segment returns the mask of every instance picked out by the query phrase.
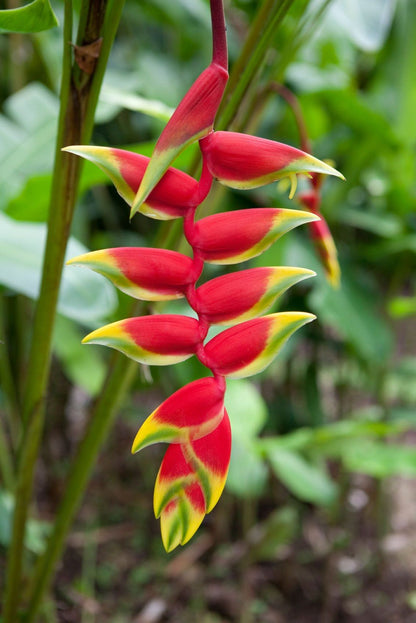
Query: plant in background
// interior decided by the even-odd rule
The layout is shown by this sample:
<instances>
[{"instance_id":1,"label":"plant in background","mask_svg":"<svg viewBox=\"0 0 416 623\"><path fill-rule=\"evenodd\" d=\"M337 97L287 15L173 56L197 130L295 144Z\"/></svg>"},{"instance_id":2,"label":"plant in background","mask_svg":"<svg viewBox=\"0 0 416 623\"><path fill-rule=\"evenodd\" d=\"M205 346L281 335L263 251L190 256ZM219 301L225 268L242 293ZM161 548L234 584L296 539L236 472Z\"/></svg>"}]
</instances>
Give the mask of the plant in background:
<instances>
[{"instance_id":1,"label":"plant in background","mask_svg":"<svg viewBox=\"0 0 416 623\"><path fill-rule=\"evenodd\" d=\"M321 259L328 281L333 287L338 288L340 284L341 273L337 255L337 250L331 233L327 223L321 212L321 190L324 179L320 172L312 172L308 179L308 189L300 193L297 198L300 204L318 216L319 220L309 223L310 233L316 249ZM278 84L274 84L270 87L286 100L294 115L300 138L301 149L308 153L311 153L311 146L306 125L303 116L300 104L294 93L283 85Z\"/></svg>"},{"instance_id":2,"label":"plant in background","mask_svg":"<svg viewBox=\"0 0 416 623\"><path fill-rule=\"evenodd\" d=\"M225 483L231 453L231 429L224 403L226 379L247 377L262 371L272 360L286 341L298 328L315 318L312 314L304 312L282 312L263 315L283 292L296 283L315 274L310 270L293 267L272 267L248 269L218 277L197 287L205 263L232 265L258 256L282 235L300 224L319 222L319 217L309 212L268 207L218 214L195 220L196 210L208 195L214 178L231 188L250 189L288 177L292 185L291 198L296 187L296 174L312 174L312 184L323 174L341 175L334 169L304 151L274 141L234 132L214 131L214 121L227 81L227 50L222 0L211 0L213 51L211 64L199 77L182 100L156 143L152 158L106 147L70 146L66 150L93 161L109 175L120 194L131 207L131 217L138 211L152 218L166 220L182 217L184 234L192 250L192 259L175 251L147 248L116 248L92 252L72 259L70 263L87 266L107 277L121 290L140 300L161 301L184 297L196 316L160 314L124 319L93 331L82 341L110 346L139 362L154 365L166 365L182 361L194 355L213 374L183 386L159 406L143 423L133 443L133 453L157 441L169 444L156 480L154 506L156 516L160 517L163 543L168 551L189 540L219 499ZM199 181L170 166L177 155L191 143L199 140L202 168ZM211 325L233 325L211 339L207 338Z\"/></svg>"}]
</instances>

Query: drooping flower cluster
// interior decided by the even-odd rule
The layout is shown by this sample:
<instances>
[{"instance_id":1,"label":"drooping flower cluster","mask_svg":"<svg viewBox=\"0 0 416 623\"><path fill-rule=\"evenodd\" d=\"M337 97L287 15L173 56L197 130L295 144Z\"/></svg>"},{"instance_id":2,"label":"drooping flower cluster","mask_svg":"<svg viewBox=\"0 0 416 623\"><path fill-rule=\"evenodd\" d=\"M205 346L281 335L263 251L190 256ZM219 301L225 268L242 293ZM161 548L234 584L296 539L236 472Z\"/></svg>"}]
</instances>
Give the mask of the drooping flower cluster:
<instances>
[{"instance_id":1,"label":"drooping flower cluster","mask_svg":"<svg viewBox=\"0 0 416 623\"><path fill-rule=\"evenodd\" d=\"M227 53L222 0L211 0L213 35L213 60L187 93L160 136L151 159L121 150L103 147L74 146L65 149L94 162L108 174L120 194L131 207L132 216L138 211L152 218L163 220L183 218L184 234L192 249L192 258L173 251L149 248L118 248L96 251L73 259L70 263L84 265L104 275L130 296L149 301L160 301L184 297L196 314L196 318L171 314L158 314L121 320L92 332L82 341L107 345L142 363L153 365L166 365L182 361L194 355L207 367L211 375L189 383L164 401L143 423L133 443L133 453L155 442L169 443L156 480L154 499L155 515L160 518L163 543L167 551L187 542L218 500L224 487L231 454L231 429L224 403L226 379L246 377L261 371L268 365L291 334L315 316L302 312L283 312L264 315L280 294L299 281L313 275L313 271L291 267L271 267L247 269L214 278L198 286L205 263L233 265L259 255L284 233L301 224L315 221L319 218L309 212L266 207L222 213L195 220L196 209L207 196L214 178L233 188L252 188L289 176L292 180L297 173L312 172L339 175L334 169L298 149L272 141L242 134L213 131L214 120L227 80ZM199 181L170 166L176 155L189 144L199 139L203 165ZM231 325L206 342L209 328L213 325Z\"/></svg>"},{"instance_id":2,"label":"drooping flower cluster","mask_svg":"<svg viewBox=\"0 0 416 623\"><path fill-rule=\"evenodd\" d=\"M300 204L308 209L319 217L319 220L310 223L309 226L313 242L321 259L327 278L333 287L339 287L341 275L337 251L332 234L326 221L321 212L321 188L323 180L323 176L319 173L313 173L309 181L310 189L298 194L298 200Z\"/></svg>"}]
</instances>

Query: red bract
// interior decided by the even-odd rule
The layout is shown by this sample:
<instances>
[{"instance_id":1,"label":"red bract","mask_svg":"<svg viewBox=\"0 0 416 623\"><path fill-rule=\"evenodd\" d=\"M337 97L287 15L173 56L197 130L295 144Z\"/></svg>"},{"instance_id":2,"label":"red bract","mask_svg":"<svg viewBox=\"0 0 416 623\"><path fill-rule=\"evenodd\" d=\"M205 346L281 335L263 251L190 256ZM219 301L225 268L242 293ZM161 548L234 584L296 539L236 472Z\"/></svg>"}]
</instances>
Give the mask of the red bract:
<instances>
[{"instance_id":1,"label":"red bract","mask_svg":"<svg viewBox=\"0 0 416 623\"><path fill-rule=\"evenodd\" d=\"M194 83L177 108L161 135L157 143L153 154L133 203L131 213L131 217L139 210L150 194L176 156L189 144L208 134L212 129L216 112L221 100L228 76L227 71L217 65L213 64L204 71Z\"/></svg>"},{"instance_id":2,"label":"red bract","mask_svg":"<svg viewBox=\"0 0 416 623\"><path fill-rule=\"evenodd\" d=\"M209 216L195 222L195 211L207 194L215 177L225 184L237 188L252 188L289 176L293 183L297 173L312 172L312 181L316 191L321 174L342 175L330 166L295 148L265 139L231 132L214 132L213 124L227 79L227 55L222 0L210 0L213 29L213 62L197 79L180 104L157 142L151 159L115 149L77 146L67 149L95 162L108 174L119 192L132 207L132 215L138 210L148 216L161 219L184 217L184 234L192 250L192 258L172 251L148 248L126 248L97 251L73 259L72 263L86 266L102 274L130 296L151 301L185 297L198 317L163 314L122 320L93 331L83 341L103 344L117 349L141 363L160 365L182 361L193 355L210 370L212 376L195 380L175 392L150 414L139 429L133 443L132 453L154 443L164 442L169 444L156 480L154 499L155 515L160 518L163 543L167 551L187 542L217 502L225 485L231 450L231 432L229 419L224 407L225 377L246 377L261 371L272 361L291 334L315 317L305 312L281 312L262 316L285 290L315 273L305 269L293 267L270 267L249 269L215 278L196 288L204 263L233 264L248 260L260 254L292 228L307 222L325 240L324 230L310 201L303 195L303 203L309 211L283 209L272 207L241 210ZM168 165L187 144L198 139L202 155L202 170L199 182ZM234 324L205 343L211 324Z\"/></svg>"},{"instance_id":3,"label":"red bract","mask_svg":"<svg viewBox=\"0 0 416 623\"><path fill-rule=\"evenodd\" d=\"M83 339L83 343L92 343L104 345L117 349L136 361L153 365L166 365L185 360L197 351L200 340L199 323L194 319L179 315L153 315L122 320L105 326L92 332Z\"/></svg>"},{"instance_id":4,"label":"red bract","mask_svg":"<svg viewBox=\"0 0 416 623\"><path fill-rule=\"evenodd\" d=\"M213 132L200 141L203 157L213 177L230 187L240 189L247 189L265 185L285 177L301 173L318 172L343 177L340 173L325 163L315 158L309 154L291 146L262 138L233 132Z\"/></svg>"},{"instance_id":5,"label":"red bract","mask_svg":"<svg viewBox=\"0 0 416 623\"><path fill-rule=\"evenodd\" d=\"M231 455L231 430L228 415L224 410L224 415L219 425L210 433L201 439L182 444L172 444L167 449L156 480L154 494L154 515L161 518L161 529L164 546L168 552L178 545L186 543L198 528L204 516L214 508L224 488Z\"/></svg>"},{"instance_id":6,"label":"red bract","mask_svg":"<svg viewBox=\"0 0 416 623\"><path fill-rule=\"evenodd\" d=\"M283 292L299 281L315 275L314 272L306 269L289 267L264 267L244 270L213 279L201 286L196 291L197 309L200 316L210 324L232 324L253 318L265 312Z\"/></svg>"},{"instance_id":7,"label":"red bract","mask_svg":"<svg viewBox=\"0 0 416 623\"><path fill-rule=\"evenodd\" d=\"M121 149L93 146L76 146L65 147L64 150L80 156L96 164L106 173L114 184L121 197L132 207L136 193L142 181L150 161L148 157ZM168 220L184 216L190 207L195 207L194 200L198 190L198 182L192 177L177 169L170 167L166 171L162 179L155 185L143 204L140 211L150 217L160 220Z\"/></svg>"},{"instance_id":8,"label":"red bract","mask_svg":"<svg viewBox=\"0 0 416 623\"><path fill-rule=\"evenodd\" d=\"M228 58L225 25L222 0L210 0L211 8L212 36L212 62L196 80L178 106L162 133L156 144L151 161L138 191L132 207L131 216L135 214L176 156L189 144L208 134L212 130L215 118L228 78Z\"/></svg>"},{"instance_id":9,"label":"red bract","mask_svg":"<svg viewBox=\"0 0 416 623\"><path fill-rule=\"evenodd\" d=\"M233 264L250 259L260 254L285 233L297 226L307 222L314 221L318 218L310 213L296 210L290 210L275 208L256 208L249 210L241 210L209 216L195 223L193 241L195 247L203 260L210 263L221 264Z\"/></svg>"},{"instance_id":10,"label":"red bract","mask_svg":"<svg viewBox=\"0 0 416 623\"><path fill-rule=\"evenodd\" d=\"M142 300L154 301L174 299L184 296L184 292L191 279L192 260L185 255L169 250L144 247L120 247L91 252L71 259L68 264L85 266L106 277L118 288L129 295Z\"/></svg>"},{"instance_id":11,"label":"red bract","mask_svg":"<svg viewBox=\"0 0 416 623\"><path fill-rule=\"evenodd\" d=\"M294 332L304 324L310 322L316 317L311 314L298 312L281 312L244 322L224 331L212 339L205 347L205 353L211 367L217 374L231 378L240 378L259 373L267 367L290 336Z\"/></svg>"},{"instance_id":12,"label":"red bract","mask_svg":"<svg viewBox=\"0 0 416 623\"><path fill-rule=\"evenodd\" d=\"M133 443L132 452L136 452L149 445L161 441L165 441L177 443L182 443L204 437L218 426L224 414L224 400L225 384L220 384L213 378L209 377L197 380L178 390L160 405L145 421L139 430Z\"/></svg>"}]
</instances>

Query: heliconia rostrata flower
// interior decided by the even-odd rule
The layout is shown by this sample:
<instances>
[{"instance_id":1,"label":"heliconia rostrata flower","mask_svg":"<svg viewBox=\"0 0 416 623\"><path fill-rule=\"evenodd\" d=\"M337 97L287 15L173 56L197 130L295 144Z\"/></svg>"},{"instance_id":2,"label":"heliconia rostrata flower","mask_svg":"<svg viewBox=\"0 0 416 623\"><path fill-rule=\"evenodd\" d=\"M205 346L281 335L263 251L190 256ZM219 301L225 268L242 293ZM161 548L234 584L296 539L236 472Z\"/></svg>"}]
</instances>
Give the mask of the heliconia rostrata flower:
<instances>
[{"instance_id":1,"label":"heliconia rostrata flower","mask_svg":"<svg viewBox=\"0 0 416 623\"><path fill-rule=\"evenodd\" d=\"M268 267L247 269L217 277L197 286L205 263L236 264L259 255L285 233L301 224L319 222L319 217L310 212L269 207L232 211L195 220L196 209L206 197L214 178L233 188L251 188L302 173L341 175L335 169L300 150L265 139L231 132L213 131L214 120L227 80L227 52L222 0L211 0L213 36L213 60L185 96L157 142L152 158L117 149L102 147L72 146L65 149L92 161L108 174L119 193L131 207L131 214L138 212L159 220L184 218L184 235L192 248L193 258L177 252L152 248L117 248L95 251L72 259L69 263L83 265L103 275L128 295L147 301L160 301L185 297L197 318L180 315L158 314L121 320L95 330L82 341L107 345L142 363L164 366L196 356L212 374L185 385L153 411L141 426L133 442L132 453L154 443L169 443L156 480L153 510L161 522L162 540L167 551L187 542L218 501L225 484L231 453L231 429L224 403L227 378L242 378L258 373L272 361L288 338L300 327L314 319L312 314L294 311L265 314L280 295L293 285L313 275L312 271L295 267ZM170 166L176 155L191 142L199 140L203 163L200 181ZM230 326L206 342L209 326Z\"/></svg>"}]
</instances>

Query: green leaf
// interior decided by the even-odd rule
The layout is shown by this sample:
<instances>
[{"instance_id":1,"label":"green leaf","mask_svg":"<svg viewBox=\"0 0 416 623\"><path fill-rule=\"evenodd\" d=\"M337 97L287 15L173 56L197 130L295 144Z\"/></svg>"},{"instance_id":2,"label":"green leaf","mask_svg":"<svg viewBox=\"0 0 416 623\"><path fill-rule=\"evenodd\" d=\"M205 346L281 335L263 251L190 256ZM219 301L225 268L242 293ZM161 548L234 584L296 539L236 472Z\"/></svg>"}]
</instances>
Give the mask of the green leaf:
<instances>
[{"instance_id":1,"label":"green leaf","mask_svg":"<svg viewBox=\"0 0 416 623\"><path fill-rule=\"evenodd\" d=\"M42 261L46 236L46 225L29 223L17 222L0 213L0 283L35 300L38 295L41 275ZM113 312L117 303L117 297L113 286L98 274L75 267L68 266L64 268L58 306L59 312L82 323L94 326ZM79 255L88 251L80 242L70 238L66 254L66 259Z\"/></svg>"},{"instance_id":2,"label":"green leaf","mask_svg":"<svg viewBox=\"0 0 416 623\"><path fill-rule=\"evenodd\" d=\"M373 212L359 210L348 206L344 206L338 217L339 222L355 228L364 230L386 238L393 238L401 235L403 231L403 226L402 222L397 215L386 213L377 214Z\"/></svg>"},{"instance_id":3,"label":"green leaf","mask_svg":"<svg viewBox=\"0 0 416 623\"><path fill-rule=\"evenodd\" d=\"M339 36L341 32L345 36L346 36L358 47L367 52L375 52L381 48L388 34L394 14L396 0L337 0L332 2L324 19L324 27L330 29L333 36Z\"/></svg>"},{"instance_id":4,"label":"green leaf","mask_svg":"<svg viewBox=\"0 0 416 623\"><path fill-rule=\"evenodd\" d=\"M254 542L250 550L250 560L275 560L283 548L294 540L299 531L300 519L298 510L292 506L285 506L272 512L263 522L256 524L253 536L254 536Z\"/></svg>"},{"instance_id":5,"label":"green leaf","mask_svg":"<svg viewBox=\"0 0 416 623\"><path fill-rule=\"evenodd\" d=\"M323 467L319 466L308 461L298 453L290 450L284 449L277 444L273 447L273 443L269 443L267 447L267 456L274 472L281 481L295 496L304 501L324 506L332 504L336 500L337 494L337 486L330 478Z\"/></svg>"},{"instance_id":6,"label":"green leaf","mask_svg":"<svg viewBox=\"0 0 416 623\"><path fill-rule=\"evenodd\" d=\"M263 493L267 481L268 471L264 461L256 450L254 443L250 440L233 435L232 448L230 466L227 478L226 487L234 494L244 498L257 497Z\"/></svg>"},{"instance_id":7,"label":"green leaf","mask_svg":"<svg viewBox=\"0 0 416 623\"><path fill-rule=\"evenodd\" d=\"M374 105L358 92L351 89L327 91L321 94L321 105L324 104L326 109L330 111L338 122L342 121L349 129L354 130L359 134L362 140L366 135L375 138L383 143L384 149L387 145L397 146L398 140L391 125L385 117L374 109Z\"/></svg>"},{"instance_id":8,"label":"green leaf","mask_svg":"<svg viewBox=\"0 0 416 623\"><path fill-rule=\"evenodd\" d=\"M363 473L374 477L381 478L396 475L410 476L414 477L416 474L416 447L401 445L392 445L385 443L367 440L357 440L353 443L345 447L341 457L344 465L348 470Z\"/></svg>"},{"instance_id":9,"label":"green leaf","mask_svg":"<svg viewBox=\"0 0 416 623\"><path fill-rule=\"evenodd\" d=\"M53 348L63 366L64 371L73 384L83 388L90 396L96 396L103 384L106 372L106 367L102 357L101 358L99 349L85 348L81 341L85 333L81 333L73 321L58 315L55 324L53 340Z\"/></svg>"},{"instance_id":10,"label":"green leaf","mask_svg":"<svg viewBox=\"0 0 416 623\"><path fill-rule=\"evenodd\" d=\"M50 529L50 524L33 519L29 519L26 524L25 541L25 547L30 551L38 555L42 553L46 543L46 539ZM10 493L0 489L0 545L7 548L10 543L11 537L12 521L14 509L14 497Z\"/></svg>"},{"instance_id":11,"label":"green leaf","mask_svg":"<svg viewBox=\"0 0 416 623\"><path fill-rule=\"evenodd\" d=\"M0 208L4 207L8 201L20 192L29 177L50 171L53 163L57 119L59 104L57 97L42 85L38 83L31 83L7 99L4 104L5 115L0 115L0 186L2 190L0 194Z\"/></svg>"},{"instance_id":12,"label":"green leaf","mask_svg":"<svg viewBox=\"0 0 416 623\"><path fill-rule=\"evenodd\" d=\"M0 11L0 30L9 32L32 33L47 30L58 25L58 21L51 7L49 0L35 0L27 5L19 8Z\"/></svg>"},{"instance_id":13,"label":"green leaf","mask_svg":"<svg viewBox=\"0 0 416 623\"><path fill-rule=\"evenodd\" d=\"M389 301L388 306L388 310L391 316L395 318L401 318L409 316L416 315L416 296L398 296Z\"/></svg>"},{"instance_id":14,"label":"green leaf","mask_svg":"<svg viewBox=\"0 0 416 623\"><path fill-rule=\"evenodd\" d=\"M227 384L227 391L225 397L225 405L230 418L233 440L230 467L227 479L227 486L233 493L242 497L251 497L260 495L264 488L267 478L267 468L256 447L256 436L261 430L267 418L267 406L260 393L253 384L246 380L229 380Z\"/></svg>"},{"instance_id":15,"label":"green leaf","mask_svg":"<svg viewBox=\"0 0 416 623\"><path fill-rule=\"evenodd\" d=\"M225 396L225 405L230 418L233 436L246 439L254 438L262 429L267 419L268 414L266 403L255 385L246 380L229 380L227 383L227 390Z\"/></svg>"},{"instance_id":16,"label":"green leaf","mask_svg":"<svg viewBox=\"0 0 416 623\"><path fill-rule=\"evenodd\" d=\"M100 95L100 102L109 105L141 113L161 120L167 122L173 113L174 109L168 106L162 102L157 100L151 100L132 93L104 85Z\"/></svg>"}]
</instances>

